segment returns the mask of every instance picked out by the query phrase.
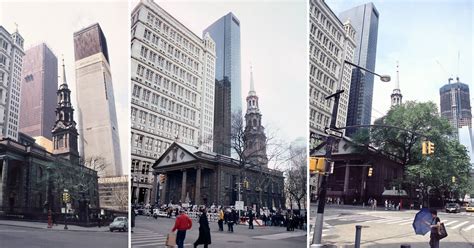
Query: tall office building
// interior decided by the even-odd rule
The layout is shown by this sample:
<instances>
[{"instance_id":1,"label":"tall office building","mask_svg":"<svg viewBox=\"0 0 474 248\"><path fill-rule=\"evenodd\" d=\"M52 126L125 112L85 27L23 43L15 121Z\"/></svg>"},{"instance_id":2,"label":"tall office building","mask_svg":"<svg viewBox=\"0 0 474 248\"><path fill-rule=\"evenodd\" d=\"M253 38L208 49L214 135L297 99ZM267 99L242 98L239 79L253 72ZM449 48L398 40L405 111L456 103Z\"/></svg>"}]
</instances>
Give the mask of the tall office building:
<instances>
[{"instance_id":1,"label":"tall office building","mask_svg":"<svg viewBox=\"0 0 474 248\"><path fill-rule=\"evenodd\" d=\"M51 130L55 122L55 117L56 99L55 95L58 85L58 63L57 58L46 44L42 43L28 49L25 53L22 74L20 114L20 119L19 123L21 132L33 137L42 136L52 141Z\"/></svg>"},{"instance_id":2,"label":"tall office building","mask_svg":"<svg viewBox=\"0 0 474 248\"><path fill-rule=\"evenodd\" d=\"M373 3L368 3L350 9L339 14L339 19L343 22L350 21L356 31L356 48L354 54L354 63L371 71L375 70L379 14ZM373 91L374 76L359 69L353 68L352 73L349 102L349 106L347 118L347 125L366 125L371 123L371 119ZM353 129L347 132L348 135L357 131Z\"/></svg>"},{"instance_id":3,"label":"tall office building","mask_svg":"<svg viewBox=\"0 0 474 248\"><path fill-rule=\"evenodd\" d=\"M212 152L213 146L214 102L215 78L215 43L207 32L202 38L195 34L154 2L150 0L139 1L132 13L131 30L132 35L131 58L132 87L131 108L132 142L131 146L132 160L132 176L133 180L132 203L155 203L157 194L157 175L152 176L152 165L166 150L175 141L196 147L204 152Z\"/></svg>"},{"instance_id":4,"label":"tall office building","mask_svg":"<svg viewBox=\"0 0 474 248\"><path fill-rule=\"evenodd\" d=\"M349 93L351 77L351 67L345 64L343 60L352 61L355 47L355 31L349 21L343 24L323 0L310 0L310 40L310 60L310 130L311 134L320 137L324 135L324 128L329 126L330 123L334 100L326 100L325 98L340 89L344 90L340 97L336 126L341 127L346 125L346 120L349 98Z\"/></svg>"},{"instance_id":5,"label":"tall office building","mask_svg":"<svg viewBox=\"0 0 474 248\"><path fill-rule=\"evenodd\" d=\"M21 84L22 68L24 52L23 48L24 40L17 30L11 34L2 26L0 26L0 106L0 124L1 136L11 138L18 141L19 124Z\"/></svg>"},{"instance_id":6,"label":"tall office building","mask_svg":"<svg viewBox=\"0 0 474 248\"><path fill-rule=\"evenodd\" d=\"M233 113L243 111L242 106L241 81L241 56L240 33L240 23L236 16L231 12L216 21L204 30L203 34L209 33L216 45L216 79L220 82L227 79L230 84L230 95L220 94L216 96L216 102L226 102L230 100L231 109L216 107L215 116L219 118L214 119L214 151L218 153L230 156L231 150L230 144L231 130L230 125L222 126L223 122L227 123L232 121L222 118L231 118ZM231 98L229 99L217 99L220 97ZM230 111L230 113L224 113L220 111Z\"/></svg>"},{"instance_id":7,"label":"tall office building","mask_svg":"<svg viewBox=\"0 0 474 248\"><path fill-rule=\"evenodd\" d=\"M232 125L231 120L232 115L231 108L231 84L227 77L222 80L216 80L215 86L214 111L214 137L213 144L214 152L224 155L229 156L231 155L231 129Z\"/></svg>"},{"instance_id":8,"label":"tall office building","mask_svg":"<svg viewBox=\"0 0 474 248\"><path fill-rule=\"evenodd\" d=\"M440 104L441 116L447 118L455 130L464 126L469 126L467 127L472 128L472 114L471 110L470 99L469 86L459 81L459 78L457 78L457 82L451 84L451 79L450 77L448 84L446 84L440 88Z\"/></svg>"},{"instance_id":9,"label":"tall office building","mask_svg":"<svg viewBox=\"0 0 474 248\"><path fill-rule=\"evenodd\" d=\"M103 157L107 165L103 171L106 176L118 176L122 175L121 153L113 89L106 38L99 24L94 24L74 33L75 68L76 72L76 92L79 117L79 131L81 139L82 155L86 160L90 158L99 157Z\"/></svg>"}]
</instances>

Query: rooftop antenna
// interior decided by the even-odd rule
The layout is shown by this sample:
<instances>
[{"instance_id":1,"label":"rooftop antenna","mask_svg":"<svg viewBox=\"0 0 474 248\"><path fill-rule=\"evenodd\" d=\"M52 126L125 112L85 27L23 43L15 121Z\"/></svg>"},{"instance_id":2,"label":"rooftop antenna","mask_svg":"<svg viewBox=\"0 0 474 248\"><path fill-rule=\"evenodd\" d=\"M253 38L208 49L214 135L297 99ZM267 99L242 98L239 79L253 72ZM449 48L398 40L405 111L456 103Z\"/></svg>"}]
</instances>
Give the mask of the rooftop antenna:
<instances>
[{"instance_id":1,"label":"rooftop antenna","mask_svg":"<svg viewBox=\"0 0 474 248\"><path fill-rule=\"evenodd\" d=\"M456 79L458 83L459 82L460 66L460 52L458 49L458 53L457 68L457 75Z\"/></svg>"}]
</instances>

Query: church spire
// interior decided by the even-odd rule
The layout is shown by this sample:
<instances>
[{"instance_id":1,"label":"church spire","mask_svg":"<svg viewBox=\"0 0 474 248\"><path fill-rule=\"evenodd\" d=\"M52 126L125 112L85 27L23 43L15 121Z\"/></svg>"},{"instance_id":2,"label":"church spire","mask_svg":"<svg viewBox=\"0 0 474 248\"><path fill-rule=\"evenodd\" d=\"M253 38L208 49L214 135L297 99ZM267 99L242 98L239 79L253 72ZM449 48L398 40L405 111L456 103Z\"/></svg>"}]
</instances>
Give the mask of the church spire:
<instances>
[{"instance_id":1,"label":"church spire","mask_svg":"<svg viewBox=\"0 0 474 248\"><path fill-rule=\"evenodd\" d=\"M63 72L62 76L63 80L63 84L67 85L66 74L65 69L64 56L62 59L62 64Z\"/></svg>"},{"instance_id":2,"label":"church spire","mask_svg":"<svg viewBox=\"0 0 474 248\"><path fill-rule=\"evenodd\" d=\"M254 89L254 84L253 73L252 66L250 66L250 86L249 95L256 95L255 88Z\"/></svg>"},{"instance_id":3,"label":"church spire","mask_svg":"<svg viewBox=\"0 0 474 248\"><path fill-rule=\"evenodd\" d=\"M400 88L399 75L399 64L397 60L396 72L397 74L397 78L395 83L395 87L391 95L391 106L397 106L401 104L402 104L402 96Z\"/></svg>"}]
</instances>

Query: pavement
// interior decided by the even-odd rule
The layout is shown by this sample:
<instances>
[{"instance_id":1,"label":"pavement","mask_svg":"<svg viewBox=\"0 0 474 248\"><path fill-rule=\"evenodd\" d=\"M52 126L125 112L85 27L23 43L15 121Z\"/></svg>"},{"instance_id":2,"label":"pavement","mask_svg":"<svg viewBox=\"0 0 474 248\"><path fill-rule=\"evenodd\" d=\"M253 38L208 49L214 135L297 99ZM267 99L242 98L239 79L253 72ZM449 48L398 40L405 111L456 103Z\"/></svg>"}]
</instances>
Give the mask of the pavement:
<instances>
[{"instance_id":1,"label":"pavement","mask_svg":"<svg viewBox=\"0 0 474 248\"><path fill-rule=\"evenodd\" d=\"M234 225L234 233L227 232L227 225L224 225L224 232L219 232L217 222L210 222L211 236L212 243L210 247L240 248L245 247L273 248L285 247L303 248L307 247L307 240L306 236L307 232L302 230L296 230L292 232L287 232L285 227L261 227L255 226L255 229L250 229L245 225ZM170 233L175 221L175 218L159 218L155 219L150 217L141 216L137 216L134 231L131 235L131 248L165 248L166 235ZM199 224L193 219L193 228L186 232L185 247L193 247L193 242L197 240Z\"/></svg>"},{"instance_id":2,"label":"pavement","mask_svg":"<svg viewBox=\"0 0 474 248\"><path fill-rule=\"evenodd\" d=\"M355 233L355 225L362 225L361 243L361 247L377 247L398 248L403 244L407 244L414 248L429 247L429 234L424 236L420 235L415 235L412 226L413 219L418 210L386 211L382 207L374 211L368 208L341 206L334 206L328 205L325 210L322 240L326 247L354 247ZM449 214L439 211L438 216L445 225L449 236L441 241L441 247L460 248L474 248L474 213L469 213L463 212L455 214L451 213ZM310 224L315 224L315 219L317 206L312 204L311 207ZM313 228L311 227L309 239L311 240L314 232Z\"/></svg>"},{"instance_id":3,"label":"pavement","mask_svg":"<svg viewBox=\"0 0 474 248\"><path fill-rule=\"evenodd\" d=\"M52 229L44 228L45 224L43 223L18 223L19 221L0 221L0 248L16 248L20 247L31 248L50 248L55 247L80 248L89 247L93 248L100 247L128 248L128 232L111 232L102 228L94 228L98 231L93 231L94 229L85 230L75 226L67 225L71 228L68 230L64 230L62 225L56 226Z\"/></svg>"},{"instance_id":4,"label":"pavement","mask_svg":"<svg viewBox=\"0 0 474 248\"><path fill-rule=\"evenodd\" d=\"M85 227L73 225L68 225L68 229L66 230L64 228L64 224L54 225L50 228L47 227L47 223L37 222L27 221L5 220L0 220L0 226L10 226L27 228L42 229L46 229L59 231L72 231L93 232L102 232L109 231L108 225L100 228L96 227Z\"/></svg>"}]
</instances>

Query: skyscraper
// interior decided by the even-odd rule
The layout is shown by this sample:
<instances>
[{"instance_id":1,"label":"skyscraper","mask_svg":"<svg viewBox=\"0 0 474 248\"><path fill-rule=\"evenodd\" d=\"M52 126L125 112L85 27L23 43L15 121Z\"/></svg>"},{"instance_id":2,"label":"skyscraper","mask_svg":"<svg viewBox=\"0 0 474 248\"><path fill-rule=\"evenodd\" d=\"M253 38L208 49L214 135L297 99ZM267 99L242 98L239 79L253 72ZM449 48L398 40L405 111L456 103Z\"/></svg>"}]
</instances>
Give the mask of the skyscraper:
<instances>
[{"instance_id":1,"label":"skyscraper","mask_svg":"<svg viewBox=\"0 0 474 248\"><path fill-rule=\"evenodd\" d=\"M231 86L230 82L226 76L223 80L216 80L215 86L214 111L214 135L213 144L214 152L224 155L229 156L231 155L231 133L230 131L232 126L231 119L232 115L231 110Z\"/></svg>"},{"instance_id":2,"label":"skyscraper","mask_svg":"<svg viewBox=\"0 0 474 248\"><path fill-rule=\"evenodd\" d=\"M354 54L354 63L371 71L375 70L379 14L373 3L368 3L350 9L339 14L339 19L343 22L350 21L356 31L356 38L355 36L356 48ZM352 74L349 101L349 106L347 118L347 126L354 125L367 125L371 123L371 119L373 90L374 76L354 67ZM348 130L347 134L353 133L356 130Z\"/></svg>"},{"instance_id":3,"label":"skyscraper","mask_svg":"<svg viewBox=\"0 0 474 248\"><path fill-rule=\"evenodd\" d=\"M132 203L155 203L158 189L157 175L152 175L152 165L169 147L174 141L194 147L204 152L213 152L215 69L215 44L209 34L205 33L202 38L198 36L154 2L150 0L144 0L139 2L132 12L131 31L132 35L131 50L131 86L132 90L131 103L131 154L132 162L131 167L133 180L132 191Z\"/></svg>"},{"instance_id":4,"label":"skyscraper","mask_svg":"<svg viewBox=\"0 0 474 248\"><path fill-rule=\"evenodd\" d=\"M215 116L226 118L231 118L232 114L242 111L241 76L241 56L240 33L240 22L234 14L230 12L216 21L203 31L203 34L209 33L216 45L216 80L221 82L226 79L230 84L230 95L216 95L217 102L226 102L230 100L231 107L230 108L231 113L218 113L221 111L230 111L226 108L217 108ZM221 122L231 122L231 120L219 119L214 119L215 136L214 137L214 151L229 156L231 152L230 141L230 135L231 129L230 125L222 130ZM217 98L222 97L228 98L230 96L230 99L217 99Z\"/></svg>"},{"instance_id":5,"label":"skyscraper","mask_svg":"<svg viewBox=\"0 0 474 248\"><path fill-rule=\"evenodd\" d=\"M23 60L22 81L21 90L22 94L20 108L20 122L19 120L20 131L31 136L42 136L52 140L51 130L55 122L55 117L54 113L56 105L56 101L55 92L58 86L58 71L57 73L58 63L57 58L46 44L42 43L26 50Z\"/></svg>"},{"instance_id":6,"label":"skyscraper","mask_svg":"<svg viewBox=\"0 0 474 248\"><path fill-rule=\"evenodd\" d=\"M472 114L471 110L470 99L469 86L459 81L459 78L457 78L457 82L451 84L451 77L448 84L446 84L440 88L440 106L441 116L442 116L448 119L455 131L464 126L469 126L469 128L472 128Z\"/></svg>"},{"instance_id":7,"label":"skyscraper","mask_svg":"<svg viewBox=\"0 0 474 248\"><path fill-rule=\"evenodd\" d=\"M334 101L324 99L328 96L340 89L345 91L340 96L340 100L336 122L336 126L341 127L346 125L346 119L348 108L350 83L351 77L351 69L349 65L344 64L344 60L353 61L355 31L350 22L342 23L323 0L311 0L310 3L309 23L310 27L309 42L309 52L310 71L309 80L310 84L309 88L310 114L310 133L317 139L321 140L322 136L325 135L324 130L331 123L331 117Z\"/></svg>"},{"instance_id":8,"label":"skyscraper","mask_svg":"<svg viewBox=\"0 0 474 248\"><path fill-rule=\"evenodd\" d=\"M103 157L107 165L104 170L105 176L117 176L122 175L122 169L120 147L114 96L113 89L106 38L99 24L94 24L74 33L75 68L76 70L76 92L79 116L79 123L81 138L82 156L86 159L94 157Z\"/></svg>"},{"instance_id":9,"label":"skyscraper","mask_svg":"<svg viewBox=\"0 0 474 248\"><path fill-rule=\"evenodd\" d=\"M3 87L0 87L0 124L1 136L11 138L18 141L19 121L20 100L21 84L21 75L24 52L23 48L24 40L17 30L11 34L2 26L0 26L0 85Z\"/></svg>"}]
</instances>

